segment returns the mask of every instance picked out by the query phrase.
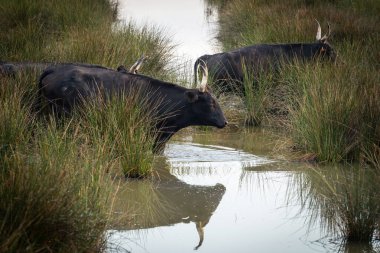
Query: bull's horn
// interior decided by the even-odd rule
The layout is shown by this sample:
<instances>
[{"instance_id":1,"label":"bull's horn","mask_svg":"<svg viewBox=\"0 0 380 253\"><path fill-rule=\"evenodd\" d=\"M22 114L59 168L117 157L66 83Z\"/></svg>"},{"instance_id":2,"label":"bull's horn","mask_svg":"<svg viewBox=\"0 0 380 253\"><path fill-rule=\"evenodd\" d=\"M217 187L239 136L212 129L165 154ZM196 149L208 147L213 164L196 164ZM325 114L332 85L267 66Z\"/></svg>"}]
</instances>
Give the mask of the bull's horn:
<instances>
[{"instance_id":1,"label":"bull's horn","mask_svg":"<svg viewBox=\"0 0 380 253\"><path fill-rule=\"evenodd\" d=\"M331 33L331 30L329 22L328 24L328 34L326 34L319 40L323 41L326 41L327 40Z\"/></svg>"},{"instance_id":2,"label":"bull's horn","mask_svg":"<svg viewBox=\"0 0 380 253\"><path fill-rule=\"evenodd\" d=\"M196 250L203 244L204 236L204 231L203 227L204 227L201 221L197 221L199 222L196 222L196 226L198 233L199 237L199 241L198 245L193 249Z\"/></svg>"},{"instance_id":3,"label":"bull's horn","mask_svg":"<svg viewBox=\"0 0 380 253\"><path fill-rule=\"evenodd\" d=\"M315 20L318 24L318 28L316 36L316 40L318 41L321 40L321 27L319 22L317 22L319 21L315 19Z\"/></svg>"},{"instance_id":4,"label":"bull's horn","mask_svg":"<svg viewBox=\"0 0 380 253\"><path fill-rule=\"evenodd\" d=\"M135 62L131 67L129 71L131 73L137 74L137 73L140 68L142 64L146 58L143 54L142 57Z\"/></svg>"},{"instance_id":5,"label":"bull's horn","mask_svg":"<svg viewBox=\"0 0 380 253\"><path fill-rule=\"evenodd\" d=\"M202 66L201 66L203 70L203 74L202 79L200 86L200 90L201 92L205 92L206 91L206 87L208 79L208 69L206 65Z\"/></svg>"}]
</instances>

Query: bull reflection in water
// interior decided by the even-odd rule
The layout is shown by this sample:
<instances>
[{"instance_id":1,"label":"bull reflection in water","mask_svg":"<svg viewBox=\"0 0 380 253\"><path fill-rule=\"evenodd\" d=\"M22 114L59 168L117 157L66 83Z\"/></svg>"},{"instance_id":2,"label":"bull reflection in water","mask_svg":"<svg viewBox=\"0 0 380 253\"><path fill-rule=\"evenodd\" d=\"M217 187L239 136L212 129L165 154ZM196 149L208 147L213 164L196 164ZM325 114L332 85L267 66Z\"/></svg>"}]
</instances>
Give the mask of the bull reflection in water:
<instances>
[{"instance_id":1,"label":"bull reflection in water","mask_svg":"<svg viewBox=\"0 0 380 253\"><path fill-rule=\"evenodd\" d=\"M212 215L218 206L226 190L222 184L217 184L213 186L200 186L187 184L169 173L167 169L158 171L158 178L151 181L134 181L128 182L120 192L115 205L117 213L128 217L121 217L120 221L115 225L115 229L120 229L132 230L174 225L180 223L187 223L194 222L199 236L199 240L198 245L193 249L197 250L202 244L204 240L204 228L208 223Z\"/></svg>"}]
</instances>

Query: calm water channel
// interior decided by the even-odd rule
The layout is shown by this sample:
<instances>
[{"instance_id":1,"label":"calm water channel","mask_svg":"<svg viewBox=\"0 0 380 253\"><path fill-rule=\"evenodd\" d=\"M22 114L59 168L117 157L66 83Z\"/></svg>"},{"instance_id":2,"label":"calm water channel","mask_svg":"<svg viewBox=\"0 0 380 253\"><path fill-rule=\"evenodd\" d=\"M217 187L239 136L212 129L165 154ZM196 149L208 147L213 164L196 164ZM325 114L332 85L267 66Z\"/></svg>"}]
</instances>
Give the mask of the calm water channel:
<instances>
[{"instance_id":1,"label":"calm water channel","mask_svg":"<svg viewBox=\"0 0 380 253\"><path fill-rule=\"evenodd\" d=\"M167 145L164 155L156 159L155 181L123 181L120 186L120 191L115 201L115 215L118 220L108 232L108 252L184 252L259 252L380 252L379 233L380 210L379 195L379 183L375 177L356 168L339 166L319 167L304 163L286 162L272 153L276 137L262 129L249 132L230 133L215 131L204 133L180 133ZM165 27L176 43L180 44L177 55L185 55L191 60L201 55L218 51L213 38L215 29L216 11L210 10L201 0L163 0L159 1L135 0L120 0L120 19L133 19L139 24L149 23ZM347 243L342 238L342 232L350 219L361 224L362 228L371 228L372 243L363 244ZM205 17L211 15L210 19Z\"/></svg>"},{"instance_id":2,"label":"calm water channel","mask_svg":"<svg viewBox=\"0 0 380 253\"><path fill-rule=\"evenodd\" d=\"M158 26L163 29L176 46L176 56L194 63L196 58L204 54L218 52L218 42L215 38L217 24L218 14L216 10L206 5L203 0L119 0L119 19L127 21L131 20L139 26L150 25Z\"/></svg>"},{"instance_id":3,"label":"calm water channel","mask_svg":"<svg viewBox=\"0 0 380 253\"><path fill-rule=\"evenodd\" d=\"M361 252L379 252L380 248L378 240L371 244L347 244L341 239L341 235L334 224L335 221L342 222L347 217L338 217L342 209L349 208L353 201L357 200L364 205L369 205L377 216L373 219L379 219L378 187L374 186L377 182L370 176L357 175L348 168L338 167L320 168L302 163L285 162L269 153L274 143L270 133L260 130L248 133L200 133L177 136L167 147L163 157L158 157L156 165L157 171L156 180L123 182L118 196L115 202L115 215L119 218L113 229L108 231L109 252L192 252L196 249L200 252ZM346 210L359 217L368 214L355 209L355 204L352 210ZM337 183L337 179L346 182L332 192L328 188ZM364 188L352 188L356 183L355 177L361 178L358 183ZM330 217L325 212L335 214Z\"/></svg>"}]
</instances>

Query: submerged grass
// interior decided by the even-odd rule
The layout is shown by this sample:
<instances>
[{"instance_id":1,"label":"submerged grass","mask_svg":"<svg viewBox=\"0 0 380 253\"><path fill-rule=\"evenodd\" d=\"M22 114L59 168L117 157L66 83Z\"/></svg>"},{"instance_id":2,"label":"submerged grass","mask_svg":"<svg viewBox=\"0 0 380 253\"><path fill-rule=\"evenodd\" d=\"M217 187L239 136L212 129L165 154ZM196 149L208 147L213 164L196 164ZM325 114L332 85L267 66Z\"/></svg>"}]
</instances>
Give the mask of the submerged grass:
<instances>
[{"instance_id":1,"label":"submerged grass","mask_svg":"<svg viewBox=\"0 0 380 253\"><path fill-rule=\"evenodd\" d=\"M309 227L318 222L323 230L336 236L343 236L345 243L359 242L369 245L375 240L377 232L379 228L380 214L380 190L378 182L379 178L378 171L368 168L346 164L328 168L319 167L310 169L302 173L294 174L293 180L290 180L289 188L293 189L295 185L298 185L300 189L297 194L296 199L301 202L302 208L312 213L308 218ZM289 192L295 192L294 189Z\"/></svg>"}]
</instances>

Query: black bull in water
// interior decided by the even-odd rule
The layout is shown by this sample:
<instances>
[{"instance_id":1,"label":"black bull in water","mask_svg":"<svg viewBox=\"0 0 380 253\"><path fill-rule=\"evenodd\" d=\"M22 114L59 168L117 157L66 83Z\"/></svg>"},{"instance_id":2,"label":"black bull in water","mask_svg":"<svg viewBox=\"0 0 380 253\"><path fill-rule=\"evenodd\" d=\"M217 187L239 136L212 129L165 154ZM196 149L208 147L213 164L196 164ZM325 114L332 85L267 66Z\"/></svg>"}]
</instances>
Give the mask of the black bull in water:
<instances>
[{"instance_id":1,"label":"black bull in water","mask_svg":"<svg viewBox=\"0 0 380 253\"><path fill-rule=\"evenodd\" d=\"M321 28L318 22L318 29L316 37L317 41L312 43L278 44L261 44L253 45L237 49L232 51L219 53L212 55L204 55L198 58L194 64L195 82L197 82L197 75L207 68L215 83L217 88L222 92L238 91L244 89L242 84L244 77L244 68L251 73L256 73L265 72L278 69L283 62L291 62L295 59L304 60L311 60L317 58L322 58L335 60L336 55L333 49L327 41L330 32L330 28L328 35L321 36ZM199 68L200 65L204 68Z\"/></svg>"},{"instance_id":2,"label":"black bull in water","mask_svg":"<svg viewBox=\"0 0 380 253\"><path fill-rule=\"evenodd\" d=\"M137 91L141 91L147 95L143 98L148 101L148 105L153 105L149 109L158 119L155 127L160 131L154 146L155 151L162 151L167 140L178 131L183 128L196 125L211 126L222 128L226 126L227 122L225 117L219 105L214 97L208 90L205 82L207 78L206 76L199 89L188 89L172 83L162 81L138 74L120 72L94 66L86 66L64 65L47 68L41 76L39 84L40 98L44 98L49 102L49 106L58 114L70 113L75 105L79 105L81 101L94 98L94 96L105 96L114 94L123 95L127 95Z\"/></svg>"}]
</instances>

